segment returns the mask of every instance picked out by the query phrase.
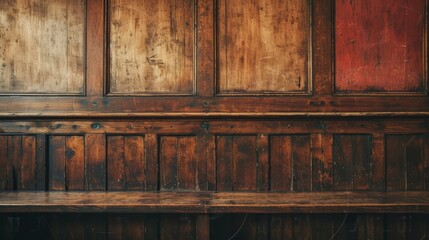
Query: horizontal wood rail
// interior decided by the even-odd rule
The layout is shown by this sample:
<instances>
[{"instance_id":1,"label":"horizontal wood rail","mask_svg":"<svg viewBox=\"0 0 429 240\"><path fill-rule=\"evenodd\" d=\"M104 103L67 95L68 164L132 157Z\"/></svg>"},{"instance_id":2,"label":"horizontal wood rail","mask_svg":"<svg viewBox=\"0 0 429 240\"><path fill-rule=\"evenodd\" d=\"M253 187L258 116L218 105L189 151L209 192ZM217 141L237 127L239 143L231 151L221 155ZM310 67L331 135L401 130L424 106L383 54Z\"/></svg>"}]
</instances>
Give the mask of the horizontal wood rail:
<instances>
[{"instance_id":1,"label":"horizontal wood rail","mask_svg":"<svg viewBox=\"0 0 429 240\"><path fill-rule=\"evenodd\" d=\"M429 192L327 192L289 193L239 192L163 192L159 193L151 192L1 192L0 197L0 213L13 213L40 212L49 213L53 212L70 213L194 213L341 213L345 212L356 213L429 213Z\"/></svg>"}]
</instances>

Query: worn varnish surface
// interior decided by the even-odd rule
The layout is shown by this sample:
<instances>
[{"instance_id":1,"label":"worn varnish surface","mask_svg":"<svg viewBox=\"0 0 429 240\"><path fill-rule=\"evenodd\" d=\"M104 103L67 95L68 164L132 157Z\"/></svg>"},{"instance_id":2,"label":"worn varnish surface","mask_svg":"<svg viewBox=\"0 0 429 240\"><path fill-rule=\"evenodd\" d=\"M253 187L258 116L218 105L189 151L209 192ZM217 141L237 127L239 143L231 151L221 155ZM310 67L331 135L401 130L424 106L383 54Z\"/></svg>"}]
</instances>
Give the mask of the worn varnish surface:
<instances>
[{"instance_id":1,"label":"worn varnish surface","mask_svg":"<svg viewBox=\"0 0 429 240\"><path fill-rule=\"evenodd\" d=\"M129 191L127 192L9 192L0 193L0 212L112 212L135 213L149 213L153 212L164 213L296 213L304 212L315 213L369 212L404 212L425 213L429 212L429 193L424 191L418 192L408 192L404 194L400 192L342 192L308 193L234 193L222 192L150 193Z\"/></svg>"},{"instance_id":2,"label":"worn varnish surface","mask_svg":"<svg viewBox=\"0 0 429 240\"><path fill-rule=\"evenodd\" d=\"M219 67L218 90L220 94L245 93L249 94L262 93L305 93L311 90L309 67L309 33L310 17L308 1L274 1L270 0L260 1L231 1L219 0L218 5L218 63Z\"/></svg>"},{"instance_id":3,"label":"worn varnish surface","mask_svg":"<svg viewBox=\"0 0 429 240\"><path fill-rule=\"evenodd\" d=\"M65 1L67 0L35 1L12 0L14 1L0 1L0 93L7 94L84 94L85 63L84 59L85 47L85 0L79 0Z\"/></svg>"},{"instance_id":4,"label":"worn varnish surface","mask_svg":"<svg viewBox=\"0 0 429 240\"><path fill-rule=\"evenodd\" d=\"M412 6L425 3L409 0L405 13L398 4L406 1L348 2L327 0L301 1L214 1L92 0L86 2L86 17L83 21L86 79L86 96L11 96L0 98L0 202L5 194L30 194L22 190L43 190L37 193L54 202L58 193L64 203L51 214L45 212L54 205L23 206L39 197L16 197L11 202L21 202L22 206L6 207L8 212L0 213L0 239L230 239L244 223L235 239L420 239L428 236L427 193L429 181L429 98L422 96L425 84L405 82L402 89L341 88L335 82L335 67L348 63L334 55L341 49L333 40L338 39L336 6L352 4L353 11L344 6L345 23L360 13L372 41L378 36L379 26L383 26L389 41L376 43L393 58L370 74L389 80L384 86L396 86L406 77L401 73L392 77L388 68L406 56L389 44L403 36L425 38L414 34L424 28L417 19L416 24L409 26L416 13ZM413 54L420 53L421 58L427 54L420 44L406 47L409 65L424 72ZM382 94L367 96L343 95L367 92L413 92L413 96L386 97ZM373 14L381 5L395 17L387 27L383 14ZM6 12L19 16L28 9L10 10ZM366 50L352 52L357 62ZM362 5L378 7L367 12L358 7ZM49 10L59 2L45 0ZM376 46L368 50L370 59L374 57ZM293 79L284 82L277 72ZM58 19L52 11L45 19ZM19 2L29 7L35 1ZM428 8L424 6L417 11L423 13ZM356 80L366 85L366 78ZM282 94L305 95L281 97ZM347 33L356 31L349 26ZM17 1L6 1L5 6ZM45 213L28 213L35 210ZM66 93L50 92L54 95Z\"/></svg>"},{"instance_id":5,"label":"worn varnish surface","mask_svg":"<svg viewBox=\"0 0 429 240\"><path fill-rule=\"evenodd\" d=\"M127 1L111 0L109 4L109 37L109 61L109 93L125 95L134 94L183 94L188 95L193 94L195 90L193 65L194 51L194 0L171 1L165 0L161 1L149 0L142 1L136 0Z\"/></svg>"},{"instance_id":6,"label":"worn varnish surface","mask_svg":"<svg viewBox=\"0 0 429 240\"><path fill-rule=\"evenodd\" d=\"M335 27L336 79L335 84L336 92L356 92L360 93L383 92L423 92L425 87L427 79L425 77L424 64L426 53L424 48L426 27L425 23L427 7L425 0L363 1L336 0Z\"/></svg>"}]
</instances>

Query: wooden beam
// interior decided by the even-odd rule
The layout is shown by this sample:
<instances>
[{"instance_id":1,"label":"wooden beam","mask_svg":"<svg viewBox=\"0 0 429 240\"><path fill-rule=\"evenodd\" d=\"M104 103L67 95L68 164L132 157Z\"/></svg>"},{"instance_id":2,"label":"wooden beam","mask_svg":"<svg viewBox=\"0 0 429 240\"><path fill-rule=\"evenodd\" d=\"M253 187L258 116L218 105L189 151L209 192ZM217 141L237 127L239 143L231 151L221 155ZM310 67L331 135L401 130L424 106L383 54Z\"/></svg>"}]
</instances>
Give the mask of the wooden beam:
<instances>
[{"instance_id":1,"label":"wooden beam","mask_svg":"<svg viewBox=\"0 0 429 240\"><path fill-rule=\"evenodd\" d=\"M187 213L345 213L364 213L368 212L375 213L429 213L429 192L345 192L267 193L243 192L239 193L215 192L164 192L160 193L136 192L60 192L0 192L0 213L42 212L46 213L57 212L68 213L72 212L87 213Z\"/></svg>"}]
</instances>

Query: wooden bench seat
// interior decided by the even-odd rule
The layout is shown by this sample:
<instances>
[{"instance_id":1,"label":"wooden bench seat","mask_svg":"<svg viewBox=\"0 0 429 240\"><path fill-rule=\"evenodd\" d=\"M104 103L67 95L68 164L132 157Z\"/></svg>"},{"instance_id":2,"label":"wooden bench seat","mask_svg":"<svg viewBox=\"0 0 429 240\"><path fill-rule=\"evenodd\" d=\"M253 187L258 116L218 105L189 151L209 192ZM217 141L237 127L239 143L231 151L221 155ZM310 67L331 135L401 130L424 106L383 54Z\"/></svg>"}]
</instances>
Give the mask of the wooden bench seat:
<instances>
[{"instance_id":1,"label":"wooden bench seat","mask_svg":"<svg viewBox=\"0 0 429 240\"><path fill-rule=\"evenodd\" d=\"M205 192L71 192L0 192L0 213L19 213L36 212L51 213L55 212L68 213L198 213L339 213L348 212L363 213L367 212L376 213L429 213L429 192L349 192L297 193L268 193L260 192L256 193Z\"/></svg>"}]
</instances>

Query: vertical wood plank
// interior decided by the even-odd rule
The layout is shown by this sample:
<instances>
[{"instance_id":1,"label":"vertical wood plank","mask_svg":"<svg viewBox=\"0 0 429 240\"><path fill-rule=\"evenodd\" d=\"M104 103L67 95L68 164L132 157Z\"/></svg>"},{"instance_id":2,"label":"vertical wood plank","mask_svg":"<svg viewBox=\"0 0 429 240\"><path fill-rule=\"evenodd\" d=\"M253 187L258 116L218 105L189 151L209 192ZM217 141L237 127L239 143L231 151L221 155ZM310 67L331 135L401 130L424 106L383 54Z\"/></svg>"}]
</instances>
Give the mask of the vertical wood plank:
<instances>
[{"instance_id":1,"label":"vertical wood plank","mask_svg":"<svg viewBox=\"0 0 429 240\"><path fill-rule=\"evenodd\" d=\"M37 147L36 145L37 150L36 163L36 189L39 190L45 190L47 181L46 178L46 173L47 157L46 159L47 153L46 155L47 147L47 139L45 134L37 134L36 137L36 141Z\"/></svg>"},{"instance_id":2,"label":"vertical wood plank","mask_svg":"<svg viewBox=\"0 0 429 240\"><path fill-rule=\"evenodd\" d=\"M22 177L20 185L20 190L35 190L36 186L36 178L35 173L36 175L36 138L33 136L22 136L22 158L21 173Z\"/></svg>"},{"instance_id":3,"label":"vertical wood plank","mask_svg":"<svg viewBox=\"0 0 429 240\"><path fill-rule=\"evenodd\" d=\"M144 148L145 150L144 142L144 138L140 136L128 136L124 138L125 146L125 174L126 182L125 180L127 190L144 190L145 183L144 168Z\"/></svg>"},{"instance_id":4,"label":"vertical wood plank","mask_svg":"<svg viewBox=\"0 0 429 240\"><path fill-rule=\"evenodd\" d=\"M8 172L12 174L12 189L15 190L19 190L20 185L21 181L21 177L22 151L22 137L20 136L8 136L8 158L11 163L11 170L12 171Z\"/></svg>"},{"instance_id":5,"label":"vertical wood plank","mask_svg":"<svg viewBox=\"0 0 429 240\"><path fill-rule=\"evenodd\" d=\"M196 240L203 240L210 239L210 216L207 214L200 214L196 216Z\"/></svg>"},{"instance_id":6,"label":"vertical wood plank","mask_svg":"<svg viewBox=\"0 0 429 240\"><path fill-rule=\"evenodd\" d=\"M196 141L196 190L205 191L207 191L208 187L207 173L208 169L207 163L208 161L208 147L209 136L206 134L200 134L202 133L196 135Z\"/></svg>"},{"instance_id":7,"label":"vertical wood plank","mask_svg":"<svg viewBox=\"0 0 429 240\"><path fill-rule=\"evenodd\" d=\"M348 226L350 221L350 217L348 213L343 213L345 214L336 214L332 216L333 231L335 235L334 240L338 240L349 239L347 238L347 234Z\"/></svg>"},{"instance_id":8,"label":"vertical wood plank","mask_svg":"<svg viewBox=\"0 0 429 240\"><path fill-rule=\"evenodd\" d=\"M89 215L84 215L83 219L85 231L84 229L85 236L84 239L91 239L102 240L106 239L107 235L107 231L106 230L107 223L105 215L100 215L93 214Z\"/></svg>"},{"instance_id":9,"label":"vertical wood plank","mask_svg":"<svg viewBox=\"0 0 429 240\"><path fill-rule=\"evenodd\" d=\"M422 143L422 135L411 135L406 137L406 186L407 190L414 191L424 190L424 165Z\"/></svg>"},{"instance_id":10,"label":"vertical wood plank","mask_svg":"<svg viewBox=\"0 0 429 240\"><path fill-rule=\"evenodd\" d=\"M85 134L85 147L86 159L85 163L86 168L85 181L87 190L106 190L106 136L103 134Z\"/></svg>"},{"instance_id":11,"label":"vertical wood plank","mask_svg":"<svg viewBox=\"0 0 429 240\"><path fill-rule=\"evenodd\" d=\"M288 191L292 190L292 178L293 174L292 149L291 136L272 136L270 139L270 190L275 191Z\"/></svg>"},{"instance_id":12,"label":"vertical wood plank","mask_svg":"<svg viewBox=\"0 0 429 240\"><path fill-rule=\"evenodd\" d=\"M333 136L330 134L312 134L311 137L312 176L312 191L321 191L332 190L333 182Z\"/></svg>"},{"instance_id":13,"label":"vertical wood plank","mask_svg":"<svg viewBox=\"0 0 429 240\"><path fill-rule=\"evenodd\" d=\"M183 214L179 216L179 230L177 235L175 239L182 240L195 240L197 231L196 228L196 224L194 215L184 214Z\"/></svg>"},{"instance_id":14,"label":"vertical wood plank","mask_svg":"<svg viewBox=\"0 0 429 240\"><path fill-rule=\"evenodd\" d=\"M313 215L311 218L311 229L312 239L331 239L334 233L333 230L332 219L332 215L324 214L316 214L318 215Z\"/></svg>"},{"instance_id":15,"label":"vertical wood plank","mask_svg":"<svg viewBox=\"0 0 429 240\"><path fill-rule=\"evenodd\" d=\"M125 155L124 136L108 136L107 141L107 164L108 168L107 172L108 182L108 190L125 190L125 171L124 167Z\"/></svg>"},{"instance_id":16,"label":"vertical wood plank","mask_svg":"<svg viewBox=\"0 0 429 240\"><path fill-rule=\"evenodd\" d=\"M367 239L378 239L383 240L384 236L384 216L381 214L370 214L366 216L366 235Z\"/></svg>"},{"instance_id":17,"label":"vertical wood plank","mask_svg":"<svg viewBox=\"0 0 429 240\"><path fill-rule=\"evenodd\" d=\"M269 215L267 214L260 214L256 215L257 233L257 239L260 240L268 240L270 236L269 231Z\"/></svg>"},{"instance_id":18,"label":"vertical wood plank","mask_svg":"<svg viewBox=\"0 0 429 240\"><path fill-rule=\"evenodd\" d=\"M271 216L270 229L270 233L271 239L294 239L294 221L292 215L278 214L274 214Z\"/></svg>"},{"instance_id":19,"label":"vertical wood plank","mask_svg":"<svg viewBox=\"0 0 429 240\"><path fill-rule=\"evenodd\" d=\"M334 135L333 155L334 169L333 168L334 174L334 190L353 190L353 156L352 145L353 147L352 137L349 135Z\"/></svg>"},{"instance_id":20,"label":"vertical wood plank","mask_svg":"<svg viewBox=\"0 0 429 240\"><path fill-rule=\"evenodd\" d=\"M146 134L145 137L145 159L146 187L146 191L154 191L158 190L158 187L160 183L158 183L158 175L159 171L158 160L158 136L155 134Z\"/></svg>"},{"instance_id":21,"label":"vertical wood plank","mask_svg":"<svg viewBox=\"0 0 429 240\"><path fill-rule=\"evenodd\" d=\"M258 183L258 191L268 191L269 189L269 139L268 135L260 134L257 141L258 145L257 149L258 157L258 177L257 175Z\"/></svg>"},{"instance_id":22,"label":"vertical wood plank","mask_svg":"<svg viewBox=\"0 0 429 240\"><path fill-rule=\"evenodd\" d=\"M49 139L49 190L65 190L65 136L50 136Z\"/></svg>"},{"instance_id":23,"label":"vertical wood plank","mask_svg":"<svg viewBox=\"0 0 429 240\"><path fill-rule=\"evenodd\" d=\"M123 239L145 239L145 216L143 215L127 215L125 218L124 229L125 227L125 233Z\"/></svg>"},{"instance_id":24,"label":"vertical wood plank","mask_svg":"<svg viewBox=\"0 0 429 240\"><path fill-rule=\"evenodd\" d=\"M107 239L147 239L146 232L146 215L136 214L112 214L107 216L107 222L108 226L107 233Z\"/></svg>"},{"instance_id":25,"label":"vertical wood plank","mask_svg":"<svg viewBox=\"0 0 429 240\"><path fill-rule=\"evenodd\" d=\"M310 216L307 214L299 214L294 217L294 232L293 230L294 238L292 239L302 239L304 240L309 239L307 240L311 239L311 232L312 232L310 220Z\"/></svg>"},{"instance_id":26,"label":"vertical wood plank","mask_svg":"<svg viewBox=\"0 0 429 240\"><path fill-rule=\"evenodd\" d=\"M179 234L179 215L170 214L166 214L161 217L160 222L160 229L162 229L160 232L160 240L174 240L178 238Z\"/></svg>"},{"instance_id":27,"label":"vertical wood plank","mask_svg":"<svg viewBox=\"0 0 429 240\"><path fill-rule=\"evenodd\" d=\"M292 137L292 150L293 172L293 191L311 191L311 173L310 150L310 139L308 135L296 135Z\"/></svg>"},{"instance_id":28,"label":"vertical wood plank","mask_svg":"<svg viewBox=\"0 0 429 240\"><path fill-rule=\"evenodd\" d=\"M386 138L386 189L390 191L395 190L406 190L405 175L406 168L405 164L405 160L406 146L404 141L404 137L400 135L387 135Z\"/></svg>"},{"instance_id":29,"label":"vertical wood plank","mask_svg":"<svg viewBox=\"0 0 429 240\"><path fill-rule=\"evenodd\" d=\"M197 171L196 166L197 168L196 147L197 143L195 137L179 137L177 143L178 147L177 152L177 178L178 182L177 185L179 189L190 190L196 190L197 185L196 184ZM199 161L204 161L204 159L199 159ZM205 166L204 169L205 172Z\"/></svg>"},{"instance_id":30,"label":"vertical wood plank","mask_svg":"<svg viewBox=\"0 0 429 240\"><path fill-rule=\"evenodd\" d=\"M389 240L404 240L408 239L407 236L407 215L405 214L386 214L385 221L385 238Z\"/></svg>"},{"instance_id":31,"label":"vertical wood plank","mask_svg":"<svg viewBox=\"0 0 429 240\"><path fill-rule=\"evenodd\" d=\"M332 35L332 29L333 19L332 15L334 6L333 0L319 0L317 1L312 1L313 5L313 25L314 23L313 32L314 36L313 39L314 45L312 49L313 51L313 64L314 86L314 94L317 96L328 96L332 94L333 84L333 66L332 68L333 60Z\"/></svg>"},{"instance_id":32,"label":"vertical wood plank","mask_svg":"<svg viewBox=\"0 0 429 240\"><path fill-rule=\"evenodd\" d=\"M216 138L215 136L210 134L211 135L207 135L207 157L206 155L207 162L207 190L212 191L216 190L217 181L216 180L216 171L217 167L216 156Z\"/></svg>"},{"instance_id":33,"label":"vertical wood plank","mask_svg":"<svg viewBox=\"0 0 429 240\"><path fill-rule=\"evenodd\" d=\"M92 0L87 2L87 13L86 32L87 30L86 39L86 66L87 64L86 71L87 88L86 90L87 96L102 96L104 92L103 86L104 76L104 45L105 20L104 18L105 0Z\"/></svg>"},{"instance_id":34,"label":"vertical wood plank","mask_svg":"<svg viewBox=\"0 0 429 240\"><path fill-rule=\"evenodd\" d=\"M177 150L177 137L162 136L160 142L160 183L161 190L166 191L172 191L177 189L177 157L178 159Z\"/></svg>"},{"instance_id":35,"label":"vertical wood plank","mask_svg":"<svg viewBox=\"0 0 429 240\"><path fill-rule=\"evenodd\" d=\"M216 136L216 177L217 175L216 184L216 191L231 191L233 188L233 176L232 172L233 166L232 164L233 160L232 156L233 154L232 145L233 141L233 137L229 136Z\"/></svg>"},{"instance_id":36,"label":"vertical wood plank","mask_svg":"<svg viewBox=\"0 0 429 240\"><path fill-rule=\"evenodd\" d=\"M108 229L107 238L110 239L117 240L122 239L124 238L123 227L123 217L120 216L115 214L109 214L107 218L107 225ZM109 143L108 146L110 146ZM108 140L110 139L109 137Z\"/></svg>"},{"instance_id":37,"label":"vertical wood plank","mask_svg":"<svg viewBox=\"0 0 429 240\"><path fill-rule=\"evenodd\" d=\"M214 77L215 75L215 44L213 34L215 30L214 11L215 13L215 1L209 0L199 0L198 3L198 20L197 22L198 30L197 37L198 35L197 44L197 86L198 96L207 97L211 97L214 95L215 83Z\"/></svg>"},{"instance_id":38,"label":"vertical wood plank","mask_svg":"<svg viewBox=\"0 0 429 240\"><path fill-rule=\"evenodd\" d=\"M423 138L423 155L424 163L425 171L424 169L425 179L425 190L429 190L429 135L425 134ZM429 232L428 230L428 234L429 236Z\"/></svg>"},{"instance_id":39,"label":"vertical wood plank","mask_svg":"<svg viewBox=\"0 0 429 240\"><path fill-rule=\"evenodd\" d=\"M428 217L421 214L414 214L408 216L407 237L407 239L416 239L421 240L427 238L426 232L427 230L426 226L426 222L428 222Z\"/></svg>"},{"instance_id":40,"label":"vertical wood plank","mask_svg":"<svg viewBox=\"0 0 429 240\"><path fill-rule=\"evenodd\" d=\"M85 147L84 140L83 136L67 136L65 139L65 151L66 173L66 190L85 190Z\"/></svg>"},{"instance_id":41,"label":"vertical wood plank","mask_svg":"<svg viewBox=\"0 0 429 240\"><path fill-rule=\"evenodd\" d=\"M353 190L368 190L370 187L371 160L371 144L370 135L355 135L352 137L353 163Z\"/></svg>"},{"instance_id":42,"label":"vertical wood plank","mask_svg":"<svg viewBox=\"0 0 429 240\"><path fill-rule=\"evenodd\" d=\"M10 164L8 160L8 137L6 136L0 136L0 190L10 190L10 174L9 170L10 168L8 167Z\"/></svg>"},{"instance_id":43,"label":"vertical wood plank","mask_svg":"<svg viewBox=\"0 0 429 240\"><path fill-rule=\"evenodd\" d=\"M386 170L385 163L385 137L383 133L373 133L372 136L372 148L371 152L372 156L372 190L377 191L381 191L385 190L385 176L386 178L385 171Z\"/></svg>"},{"instance_id":44,"label":"vertical wood plank","mask_svg":"<svg viewBox=\"0 0 429 240\"><path fill-rule=\"evenodd\" d=\"M406 190L406 142L407 136L403 135L386 135L386 189L389 191L401 191ZM407 220L407 216L404 214L386 214L384 219L385 225L385 238L390 240L391 239L395 240L397 239L406 240Z\"/></svg>"},{"instance_id":45,"label":"vertical wood plank","mask_svg":"<svg viewBox=\"0 0 429 240\"><path fill-rule=\"evenodd\" d=\"M256 166L257 162L256 143L256 137L252 136L235 136L233 143L233 186L234 190L241 191L255 191L257 187L257 170Z\"/></svg>"}]
</instances>

